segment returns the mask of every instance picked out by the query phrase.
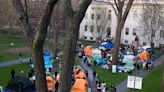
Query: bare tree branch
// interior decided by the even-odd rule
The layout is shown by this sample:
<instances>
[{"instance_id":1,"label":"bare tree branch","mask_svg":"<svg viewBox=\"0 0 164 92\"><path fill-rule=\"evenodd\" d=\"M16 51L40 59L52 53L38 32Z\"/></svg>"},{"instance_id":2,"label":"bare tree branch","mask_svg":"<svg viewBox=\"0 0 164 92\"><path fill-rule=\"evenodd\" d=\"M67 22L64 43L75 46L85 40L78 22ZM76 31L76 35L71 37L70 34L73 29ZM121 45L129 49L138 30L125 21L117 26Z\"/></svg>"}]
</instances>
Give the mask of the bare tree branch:
<instances>
[{"instance_id":1,"label":"bare tree branch","mask_svg":"<svg viewBox=\"0 0 164 92\"><path fill-rule=\"evenodd\" d=\"M125 11L124 11L122 19L125 19L127 16L129 12L129 10L130 10L134 0L130 0L127 5Z\"/></svg>"},{"instance_id":2,"label":"bare tree branch","mask_svg":"<svg viewBox=\"0 0 164 92\"><path fill-rule=\"evenodd\" d=\"M16 9L17 13L18 11L19 16L19 20L21 21L24 28L25 34L25 36L29 44L29 47L32 48L32 45L34 37L31 26L29 22L28 16L24 9L22 4L21 1L22 0L12 0L13 5Z\"/></svg>"}]
</instances>

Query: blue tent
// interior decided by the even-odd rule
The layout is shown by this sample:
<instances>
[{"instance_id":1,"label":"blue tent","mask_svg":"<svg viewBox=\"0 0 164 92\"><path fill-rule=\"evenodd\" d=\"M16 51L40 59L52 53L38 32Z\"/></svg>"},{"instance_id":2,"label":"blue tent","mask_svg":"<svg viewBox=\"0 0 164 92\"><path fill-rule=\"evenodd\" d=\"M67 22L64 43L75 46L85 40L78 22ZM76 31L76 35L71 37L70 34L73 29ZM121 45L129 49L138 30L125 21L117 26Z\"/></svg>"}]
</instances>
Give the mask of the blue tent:
<instances>
[{"instance_id":1,"label":"blue tent","mask_svg":"<svg viewBox=\"0 0 164 92\"><path fill-rule=\"evenodd\" d=\"M98 63L96 64L103 64L107 62L108 61L101 59L103 58L97 58L93 60L96 62Z\"/></svg>"},{"instance_id":2,"label":"blue tent","mask_svg":"<svg viewBox=\"0 0 164 92\"><path fill-rule=\"evenodd\" d=\"M108 49L113 47L113 44L110 42L105 42L101 43L100 47L101 46Z\"/></svg>"},{"instance_id":3,"label":"blue tent","mask_svg":"<svg viewBox=\"0 0 164 92\"><path fill-rule=\"evenodd\" d=\"M43 57L44 59L45 68L52 68L51 60L51 56L50 52L46 51L44 51L43 55L45 56Z\"/></svg>"},{"instance_id":4,"label":"blue tent","mask_svg":"<svg viewBox=\"0 0 164 92\"><path fill-rule=\"evenodd\" d=\"M43 54L44 61L45 67L46 68L52 68L51 57L51 53L48 51L44 51ZM32 64L32 67L34 67L34 64Z\"/></svg>"}]
</instances>

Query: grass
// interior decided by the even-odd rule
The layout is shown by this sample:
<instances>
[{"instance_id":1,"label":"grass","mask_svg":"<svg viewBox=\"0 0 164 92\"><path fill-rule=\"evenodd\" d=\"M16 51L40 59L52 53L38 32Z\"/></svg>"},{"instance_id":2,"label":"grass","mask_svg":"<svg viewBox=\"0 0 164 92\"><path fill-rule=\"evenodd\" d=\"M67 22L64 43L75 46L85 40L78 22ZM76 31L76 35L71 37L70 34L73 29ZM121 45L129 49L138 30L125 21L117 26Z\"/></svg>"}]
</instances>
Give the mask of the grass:
<instances>
[{"instance_id":1,"label":"grass","mask_svg":"<svg viewBox=\"0 0 164 92\"><path fill-rule=\"evenodd\" d=\"M2 87L5 88L7 84L11 78L10 72L12 68L13 69L14 69L16 73L15 75L18 76L19 75L28 76L28 73L30 69L31 69L29 65L31 64L29 63L20 63L22 64L18 64L10 66L4 67L0 67L0 86L4 86ZM24 72L25 73L21 73L22 69Z\"/></svg>"},{"instance_id":2,"label":"grass","mask_svg":"<svg viewBox=\"0 0 164 92\"><path fill-rule=\"evenodd\" d=\"M0 36L0 52L1 50L0 57L0 62L3 62L11 60L19 59L19 55L17 50L17 52L8 52L8 49L21 48L19 47L23 48L21 47L27 47L27 46L26 42L24 38L19 36ZM22 56L23 58L30 57L31 56L31 52L29 51L25 51L27 52L22 52ZM11 46L10 44L11 42L15 44L15 46Z\"/></svg>"},{"instance_id":3,"label":"grass","mask_svg":"<svg viewBox=\"0 0 164 92\"><path fill-rule=\"evenodd\" d=\"M154 70L147 76L143 79L143 86L142 90L136 90L136 92L162 92L162 67L160 67Z\"/></svg>"},{"instance_id":4,"label":"grass","mask_svg":"<svg viewBox=\"0 0 164 92\"><path fill-rule=\"evenodd\" d=\"M107 89L109 89L110 88L112 84L116 84L115 85L121 82L127 78L127 74L125 73L120 73L114 74L110 71L105 69L103 69L98 66L94 66L93 69L94 67L94 71L95 69L98 75L98 79L102 82L103 80L107 85Z\"/></svg>"}]
</instances>

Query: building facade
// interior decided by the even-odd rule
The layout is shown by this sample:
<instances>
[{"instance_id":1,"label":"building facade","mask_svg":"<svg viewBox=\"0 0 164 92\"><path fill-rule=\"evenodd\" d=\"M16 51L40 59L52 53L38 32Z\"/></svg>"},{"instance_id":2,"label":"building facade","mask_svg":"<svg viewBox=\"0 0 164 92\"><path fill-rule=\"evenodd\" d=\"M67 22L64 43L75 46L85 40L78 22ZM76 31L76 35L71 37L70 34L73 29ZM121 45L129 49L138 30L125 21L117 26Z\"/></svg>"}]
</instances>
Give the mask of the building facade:
<instances>
[{"instance_id":1,"label":"building facade","mask_svg":"<svg viewBox=\"0 0 164 92\"><path fill-rule=\"evenodd\" d=\"M115 37L116 33L117 19L113 9L109 3L101 0L98 1L93 1L92 3L87 10L86 14L83 20L80 25L80 30L79 28L80 33L79 37L80 39L95 40L99 36L95 36L97 31L99 32L98 23L94 20L98 20L98 19L102 21L103 19L103 22L98 22L101 23L106 26L99 25L102 27L103 27L101 31L103 31L104 32L102 37L103 39L106 35L110 35L111 37ZM146 35L142 35L144 30L145 30L141 23L141 19L144 13L142 0L135 0L133 4L131 9L129 13L126 21L122 31L121 38L121 43L127 45L133 44L136 37L140 38L139 39L139 45L143 46L146 45L150 45L150 42L146 39ZM154 46L157 47L164 45L164 36L163 25L161 24L162 25L158 28L160 29L156 29L155 36L151 39L153 39ZM102 14L101 12L100 16L96 11L94 11L96 8L101 9L106 9L108 17L105 17ZM160 2L160 0L158 1L161 7L164 7L164 1L161 0ZM149 4L150 3L152 3L152 0L150 0ZM107 20L105 22L104 18ZM87 22L90 21L92 22ZM100 12L99 10L98 12ZM147 38L149 38L148 36Z\"/></svg>"}]
</instances>

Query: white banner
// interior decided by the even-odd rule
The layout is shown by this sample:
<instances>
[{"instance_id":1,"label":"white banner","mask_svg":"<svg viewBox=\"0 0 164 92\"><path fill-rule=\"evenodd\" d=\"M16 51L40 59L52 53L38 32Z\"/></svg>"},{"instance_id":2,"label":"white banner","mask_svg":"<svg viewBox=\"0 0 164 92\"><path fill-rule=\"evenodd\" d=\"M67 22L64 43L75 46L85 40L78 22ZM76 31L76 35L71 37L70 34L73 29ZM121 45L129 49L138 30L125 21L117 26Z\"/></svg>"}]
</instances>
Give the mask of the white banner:
<instances>
[{"instance_id":1,"label":"white banner","mask_svg":"<svg viewBox=\"0 0 164 92\"><path fill-rule=\"evenodd\" d=\"M140 77L135 77L135 89L142 89L142 78Z\"/></svg>"},{"instance_id":2,"label":"white banner","mask_svg":"<svg viewBox=\"0 0 164 92\"><path fill-rule=\"evenodd\" d=\"M127 87L129 88L142 89L142 80L144 80L140 77L130 76L128 76L127 83Z\"/></svg>"},{"instance_id":3,"label":"white banner","mask_svg":"<svg viewBox=\"0 0 164 92\"><path fill-rule=\"evenodd\" d=\"M130 88L134 88L134 76L128 76L127 83L127 87Z\"/></svg>"}]
</instances>

